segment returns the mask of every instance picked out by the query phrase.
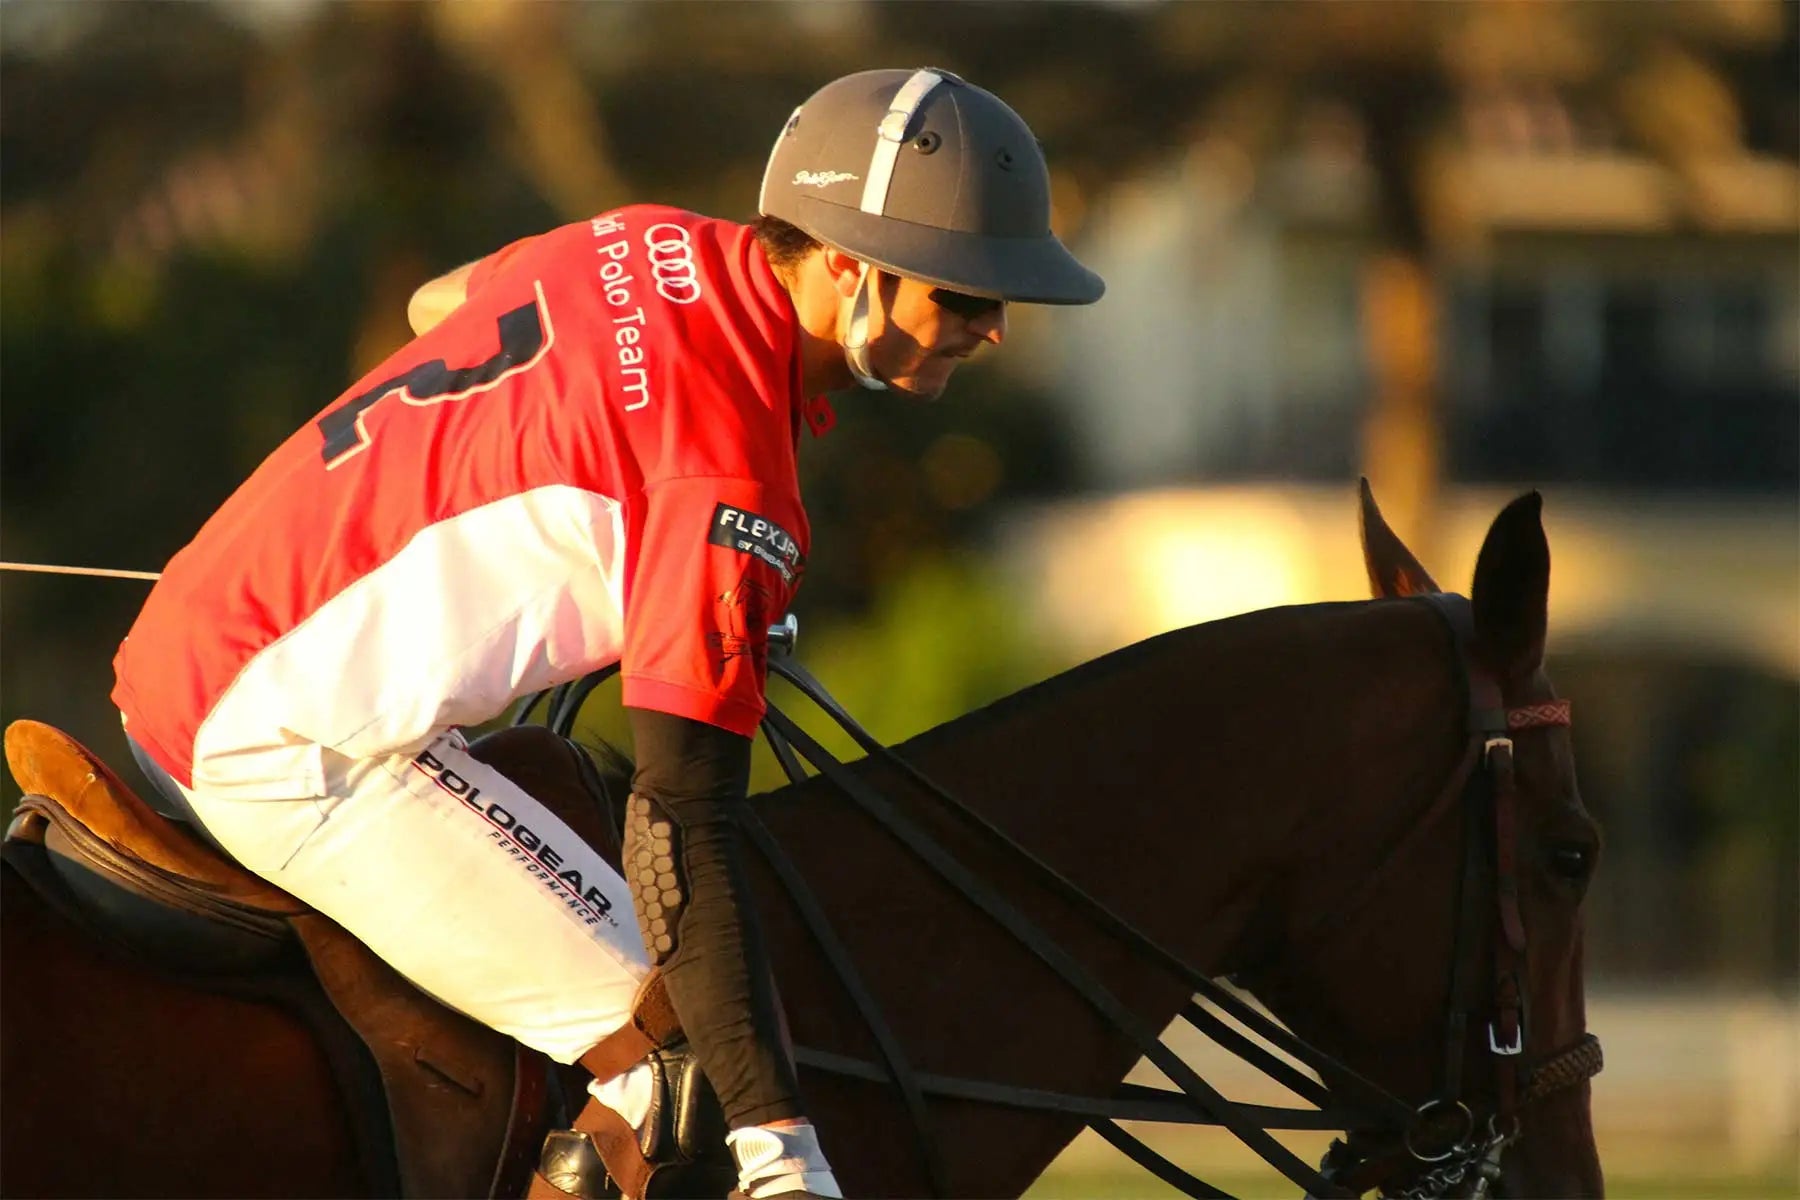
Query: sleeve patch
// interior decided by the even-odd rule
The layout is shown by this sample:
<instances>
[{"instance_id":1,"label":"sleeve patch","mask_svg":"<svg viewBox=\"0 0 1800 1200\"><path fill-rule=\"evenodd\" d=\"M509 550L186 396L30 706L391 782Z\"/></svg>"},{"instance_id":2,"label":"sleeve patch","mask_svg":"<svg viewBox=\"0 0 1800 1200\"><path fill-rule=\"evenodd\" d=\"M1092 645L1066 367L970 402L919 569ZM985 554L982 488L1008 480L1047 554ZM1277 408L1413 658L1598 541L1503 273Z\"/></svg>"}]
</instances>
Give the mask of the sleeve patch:
<instances>
[{"instance_id":1,"label":"sleeve patch","mask_svg":"<svg viewBox=\"0 0 1800 1200\"><path fill-rule=\"evenodd\" d=\"M797 541L777 523L752 511L720 503L715 506L710 525L708 542L757 558L778 571L784 582L791 585L804 569L805 560Z\"/></svg>"},{"instance_id":2,"label":"sleeve patch","mask_svg":"<svg viewBox=\"0 0 1800 1200\"><path fill-rule=\"evenodd\" d=\"M733 657L748 657L760 665L766 660L767 638L774 602L767 589L746 578L737 586L715 597L715 615L718 628L705 636L716 657L719 671L724 671L727 660Z\"/></svg>"}]
</instances>

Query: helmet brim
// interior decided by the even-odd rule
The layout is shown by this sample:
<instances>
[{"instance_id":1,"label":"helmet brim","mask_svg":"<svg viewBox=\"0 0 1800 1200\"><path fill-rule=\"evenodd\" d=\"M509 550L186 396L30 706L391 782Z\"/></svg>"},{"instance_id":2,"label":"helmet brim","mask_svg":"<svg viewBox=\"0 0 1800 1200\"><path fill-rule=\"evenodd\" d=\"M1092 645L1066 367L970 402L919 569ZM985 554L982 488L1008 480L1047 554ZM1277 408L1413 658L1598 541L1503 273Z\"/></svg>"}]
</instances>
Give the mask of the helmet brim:
<instances>
[{"instance_id":1,"label":"helmet brim","mask_svg":"<svg viewBox=\"0 0 1800 1200\"><path fill-rule=\"evenodd\" d=\"M950 231L873 214L810 196L796 197L795 224L817 239L881 269L968 294L1020 303L1083 305L1098 301L1106 291L1103 279L1081 264L1053 234L1031 237L1009 237ZM878 246L881 252L874 255L860 248Z\"/></svg>"}]
</instances>

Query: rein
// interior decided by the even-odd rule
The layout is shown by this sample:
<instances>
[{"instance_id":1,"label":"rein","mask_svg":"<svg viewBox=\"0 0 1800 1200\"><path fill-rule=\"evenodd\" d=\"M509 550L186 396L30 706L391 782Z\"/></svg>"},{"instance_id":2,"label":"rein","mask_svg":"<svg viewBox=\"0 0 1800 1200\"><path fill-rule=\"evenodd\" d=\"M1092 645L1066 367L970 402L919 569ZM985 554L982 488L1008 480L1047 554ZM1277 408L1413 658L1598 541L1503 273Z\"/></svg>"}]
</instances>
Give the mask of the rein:
<instances>
[{"instance_id":1,"label":"rein","mask_svg":"<svg viewBox=\"0 0 1800 1200\"><path fill-rule=\"evenodd\" d=\"M1221 1096L1071 956L771 703L762 732L792 781L808 779L803 760L1048 967L1174 1083L1178 1090L1124 1084L1108 1099L916 1072L800 872L753 810L744 809L742 825L750 842L768 860L877 1045L881 1064L796 1046L795 1061L812 1069L887 1084L900 1093L933 1195L949 1194L925 1099L930 1094L1082 1118L1104 1139L1165 1182L1193 1197L1225 1197L1118 1126L1120 1120L1223 1126L1311 1197L1354 1196L1374 1186L1393 1196L1424 1197L1471 1185L1467 1195L1482 1197L1499 1173L1499 1157L1518 1132L1518 1108L1592 1077L1600 1068L1599 1042L1591 1035L1528 1070L1519 1069L1526 1019L1519 976L1526 940L1517 902L1516 800L1511 733L1569 724L1567 700L1506 709L1497 684L1467 652L1472 618L1464 597L1424 595L1452 633L1455 668L1469 695L1468 746L1452 776L1405 841L1333 916L1304 931L1303 943L1334 932L1372 896L1385 870L1418 843L1446 806L1460 799L1468 816L1445 1040L1446 1055L1437 1096L1416 1108L1312 1046L1182 960L1059 873L864 731L810 673L786 655L771 654L769 667L830 716L869 756L897 770L957 819L1026 867L1043 885L1258 1036L1334 1083L1328 1088L1245 1036L1198 1002L1190 1001L1179 1015L1198 1031L1316 1106L1308 1109L1242 1104ZM1492 808L1496 926L1489 1046L1494 1057L1498 1102L1484 1137L1462 1096L1462 1055L1474 969L1464 948L1478 933L1479 912L1470 884L1486 856L1479 814ZM1351 1144L1336 1141L1316 1171L1269 1134L1270 1130L1351 1130ZM617 666L552 690L547 721L566 735L582 702ZM1401 1144L1400 1152L1371 1157L1359 1148L1359 1137L1380 1130ZM1425 1168L1406 1191L1391 1192L1396 1174ZM1456 1136L1418 1144L1449 1120ZM544 692L528 699L513 723L523 723Z\"/></svg>"},{"instance_id":2,"label":"rein","mask_svg":"<svg viewBox=\"0 0 1800 1200\"><path fill-rule=\"evenodd\" d=\"M131 570L10 562L0 562L0 570L34 573L69 575L90 577L132 579L153 581L160 578L160 573Z\"/></svg>"}]
</instances>

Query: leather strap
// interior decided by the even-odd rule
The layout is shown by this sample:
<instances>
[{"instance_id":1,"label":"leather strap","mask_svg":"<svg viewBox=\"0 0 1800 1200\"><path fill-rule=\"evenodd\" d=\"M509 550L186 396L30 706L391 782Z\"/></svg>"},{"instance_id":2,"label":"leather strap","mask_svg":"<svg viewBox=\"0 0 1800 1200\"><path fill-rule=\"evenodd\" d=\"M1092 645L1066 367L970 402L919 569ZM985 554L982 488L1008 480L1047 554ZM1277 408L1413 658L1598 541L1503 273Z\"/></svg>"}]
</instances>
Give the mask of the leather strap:
<instances>
[{"instance_id":1,"label":"leather strap","mask_svg":"<svg viewBox=\"0 0 1800 1200\"><path fill-rule=\"evenodd\" d=\"M1182 1018L1209 1039L1265 1074L1291 1092L1340 1120L1347 1120L1347 1114L1340 1113L1334 1098L1325 1086L1268 1051L1213 1014L1197 1001L1190 1001L1182 1011Z\"/></svg>"},{"instance_id":2,"label":"leather strap","mask_svg":"<svg viewBox=\"0 0 1800 1200\"><path fill-rule=\"evenodd\" d=\"M573 1123L573 1128L591 1138L612 1179L620 1186L624 1200L642 1200L654 1168L644 1156L636 1131L615 1111L591 1097Z\"/></svg>"},{"instance_id":3,"label":"leather strap","mask_svg":"<svg viewBox=\"0 0 1800 1200\"><path fill-rule=\"evenodd\" d=\"M1497 919L1493 960L1493 1016L1488 1039L1494 1055L1497 1114L1504 1127L1515 1119L1518 1102L1518 1058L1525 1041L1525 995L1519 979L1525 952L1525 933L1519 906L1516 858L1517 808L1511 744L1495 745L1490 754L1493 785L1495 826Z\"/></svg>"},{"instance_id":4,"label":"leather strap","mask_svg":"<svg viewBox=\"0 0 1800 1200\"><path fill-rule=\"evenodd\" d=\"M1033 873L1037 879L1100 928L1167 969L1176 978L1258 1036L1314 1070L1331 1073L1335 1086L1344 1096L1343 1109L1361 1109L1360 1123L1405 1123L1412 1107L1305 1041L1192 966L1117 914L1047 863L1018 844L1001 828L924 775L917 767L868 734L804 667L790 657L770 658L770 671L791 683L818 706L873 759L894 768L963 825ZM773 737L770 741L789 776L796 780L805 777L791 748ZM829 754L817 747L805 756L813 762L815 753ZM781 732L765 719L764 732ZM833 774L821 764L821 774Z\"/></svg>"},{"instance_id":5,"label":"leather strap","mask_svg":"<svg viewBox=\"0 0 1800 1200\"><path fill-rule=\"evenodd\" d=\"M518 1043L515 1048L514 1090L500 1157L487 1193L495 1200L516 1195L521 1181L534 1175L533 1158L542 1139L547 1120L550 1064L543 1055Z\"/></svg>"},{"instance_id":6,"label":"leather strap","mask_svg":"<svg viewBox=\"0 0 1800 1200\"><path fill-rule=\"evenodd\" d=\"M591 1097L572 1123L572 1129L589 1137L611 1180L619 1186L623 1200L643 1200L650 1180L656 1169L645 1157L636 1131L615 1111ZM585 1200L549 1181L540 1170L534 1170L526 1194L527 1200Z\"/></svg>"},{"instance_id":7,"label":"leather strap","mask_svg":"<svg viewBox=\"0 0 1800 1200\"><path fill-rule=\"evenodd\" d=\"M1453 902L1455 916L1447 984L1442 1049L1435 1096L1457 1098L1462 1095L1469 1011L1479 965L1476 954L1464 952L1464 948L1475 944L1483 926L1483 912L1475 897L1485 877L1486 842L1482 831L1486 822L1485 777L1459 773L1467 786L1459 794L1462 828L1459 835L1462 847ZM1472 736L1464 761L1472 768L1481 760L1481 738Z\"/></svg>"},{"instance_id":8,"label":"leather strap","mask_svg":"<svg viewBox=\"0 0 1800 1200\"><path fill-rule=\"evenodd\" d=\"M580 1057L579 1063L590 1072L596 1082L604 1082L629 1070L653 1051L677 1039L681 1033L680 1023L667 993L660 970L653 968L640 985L634 1000L631 1015L626 1023Z\"/></svg>"},{"instance_id":9,"label":"leather strap","mask_svg":"<svg viewBox=\"0 0 1800 1200\"><path fill-rule=\"evenodd\" d=\"M1020 945L1058 974L1092 1008L1134 1043L1189 1099L1291 1181L1316 1197L1340 1196L1342 1191L1247 1117L1161 1042L1156 1033L1098 982L1073 957L898 811L895 805L850 772L786 716L772 707L765 716L789 743L856 806L883 826L917 857L986 916L1013 935ZM1103 1135L1115 1145L1135 1138L1114 1126Z\"/></svg>"},{"instance_id":10,"label":"leather strap","mask_svg":"<svg viewBox=\"0 0 1800 1200\"><path fill-rule=\"evenodd\" d=\"M1219 1120L1193 1103L1184 1093L1165 1088L1123 1083L1111 1098L1079 1095L926 1072L913 1072L919 1088L926 1095L1002 1106L1023 1111L1053 1113L1095 1121L1130 1121L1209 1126L1219 1126ZM1339 1109L1315 1110L1269 1106L1232 1101L1236 1107L1266 1129L1325 1131L1343 1130L1347 1113ZM891 1076L885 1066L850 1056L796 1046L795 1062L812 1070L883 1084L891 1083Z\"/></svg>"},{"instance_id":11,"label":"leather strap","mask_svg":"<svg viewBox=\"0 0 1800 1200\"><path fill-rule=\"evenodd\" d=\"M1204 1181L1184 1170L1162 1155L1153 1151L1142 1141L1128 1134L1113 1122L1093 1122L1089 1128L1135 1163L1185 1195L1200 1200L1232 1200L1230 1194Z\"/></svg>"},{"instance_id":12,"label":"leather strap","mask_svg":"<svg viewBox=\"0 0 1800 1200\"><path fill-rule=\"evenodd\" d=\"M753 809L747 806L740 816L740 826L750 844L762 853L786 889L800 917L874 1039L887 1071L874 1075L879 1082L891 1082L898 1088L910 1117L910 1123L932 1195L949 1195L946 1174L919 1078L873 996L865 984L847 947L842 943L823 908L792 861ZM793 752L778 730L765 724L764 733L779 756L791 756Z\"/></svg>"},{"instance_id":13,"label":"leather strap","mask_svg":"<svg viewBox=\"0 0 1800 1200\"><path fill-rule=\"evenodd\" d=\"M1600 1073L1604 1064L1603 1052L1598 1037L1586 1033L1572 1045L1531 1066L1528 1084L1520 1104L1530 1104L1570 1087L1580 1084Z\"/></svg>"}]
</instances>

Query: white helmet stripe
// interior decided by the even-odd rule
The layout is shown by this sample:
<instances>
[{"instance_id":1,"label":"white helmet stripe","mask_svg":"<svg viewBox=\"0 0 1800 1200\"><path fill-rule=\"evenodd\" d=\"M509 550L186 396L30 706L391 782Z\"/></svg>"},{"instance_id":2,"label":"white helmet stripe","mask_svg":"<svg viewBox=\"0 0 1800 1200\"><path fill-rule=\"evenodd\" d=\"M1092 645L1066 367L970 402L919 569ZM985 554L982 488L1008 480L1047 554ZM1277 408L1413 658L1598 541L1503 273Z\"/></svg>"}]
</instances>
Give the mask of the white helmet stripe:
<instances>
[{"instance_id":1,"label":"white helmet stripe","mask_svg":"<svg viewBox=\"0 0 1800 1200\"><path fill-rule=\"evenodd\" d=\"M906 143L908 127L926 97L942 80L942 76L932 71L922 69L916 71L897 92L886 115L877 127L877 138L866 178L860 207L863 212L879 216L884 215L891 180L901 147Z\"/></svg>"}]
</instances>

